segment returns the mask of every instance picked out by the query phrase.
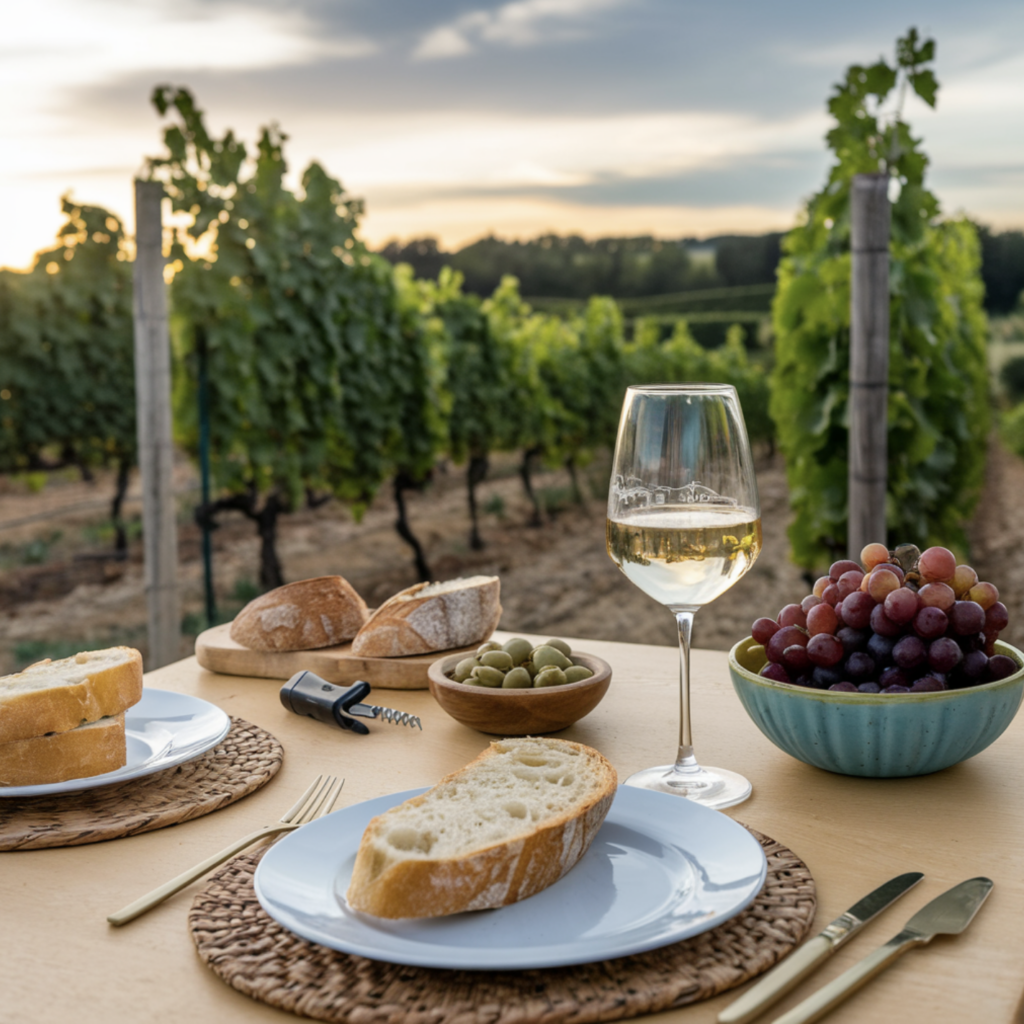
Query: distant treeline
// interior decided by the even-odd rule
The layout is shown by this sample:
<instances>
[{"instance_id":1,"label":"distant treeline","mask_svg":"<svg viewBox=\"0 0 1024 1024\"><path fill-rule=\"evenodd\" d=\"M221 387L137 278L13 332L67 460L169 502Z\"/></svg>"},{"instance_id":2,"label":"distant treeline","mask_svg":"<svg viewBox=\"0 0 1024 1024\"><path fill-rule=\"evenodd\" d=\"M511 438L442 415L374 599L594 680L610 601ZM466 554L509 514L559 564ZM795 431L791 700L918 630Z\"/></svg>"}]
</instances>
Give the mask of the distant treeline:
<instances>
[{"instance_id":1,"label":"distant treeline","mask_svg":"<svg viewBox=\"0 0 1024 1024\"><path fill-rule=\"evenodd\" d=\"M463 273L465 290L483 296L492 294L505 274L517 276L523 296L581 299L597 294L631 298L706 289L774 283L783 234L777 232L761 235L726 235L705 239L658 240L649 236L587 240L577 236L546 235L524 242L487 237L454 252L442 251L434 238L416 239L404 244L389 242L380 253L393 263L409 263L418 277L435 279L445 264ZM1017 230L996 233L979 225L987 312L998 315L1012 311L1024 289L1024 232Z\"/></svg>"},{"instance_id":2,"label":"distant treeline","mask_svg":"<svg viewBox=\"0 0 1024 1024\"><path fill-rule=\"evenodd\" d=\"M525 296L585 299L596 294L629 298L729 286L774 283L782 235L777 233L759 236L724 236L708 239L659 240L649 236L587 240L577 236L546 235L524 242L486 237L453 253L440 250L434 238L417 239L404 244L390 243L380 252L392 263L410 263L418 277L435 279L442 266L449 265L464 275L464 289L479 295L491 295L503 276L511 274L519 279L521 291Z\"/></svg>"}]
</instances>

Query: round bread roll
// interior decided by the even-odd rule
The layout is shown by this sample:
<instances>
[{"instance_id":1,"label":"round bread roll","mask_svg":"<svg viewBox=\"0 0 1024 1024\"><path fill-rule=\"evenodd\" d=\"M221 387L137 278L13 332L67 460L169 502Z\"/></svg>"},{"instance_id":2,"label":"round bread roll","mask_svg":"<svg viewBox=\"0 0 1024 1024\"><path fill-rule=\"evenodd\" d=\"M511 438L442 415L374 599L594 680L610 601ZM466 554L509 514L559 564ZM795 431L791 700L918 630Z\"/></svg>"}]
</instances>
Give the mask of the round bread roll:
<instances>
[{"instance_id":1,"label":"round bread roll","mask_svg":"<svg viewBox=\"0 0 1024 1024\"><path fill-rule=\"evenodd\" d=\"M342 576L323 576L291 583L267 592L246 605L236 617L230 628L230 638L242 646L255 650L273 652L317 649L346 643L356 636L368 617L368 610L364 600Z\"/></svg>"}]
</instances>

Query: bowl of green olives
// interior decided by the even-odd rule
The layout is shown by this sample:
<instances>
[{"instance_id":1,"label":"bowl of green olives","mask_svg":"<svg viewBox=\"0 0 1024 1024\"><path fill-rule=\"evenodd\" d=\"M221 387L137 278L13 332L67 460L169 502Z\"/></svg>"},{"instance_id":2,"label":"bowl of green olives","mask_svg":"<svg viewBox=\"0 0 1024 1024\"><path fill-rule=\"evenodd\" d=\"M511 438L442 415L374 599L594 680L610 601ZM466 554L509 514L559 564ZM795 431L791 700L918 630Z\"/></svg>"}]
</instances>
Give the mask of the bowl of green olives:
<instances>
[{"instance_id":1,"label":"bowl of green olives","mask_svg":"<svg viewBox=\"0 0 1024 1024\"><path fill-rule=\"evenodd\" d=\"M428 671L429 689L440 706L459 722L484 733L504 736L537 735L565 729L594 709L606 693L611 680L611 667L597 656L574 651L564 640L552 639L540 644L521 637L514 637L502 643L496 640L487 641L471 654L462 653L445 657L431 664Z\"/></svg>"}]
</instances>

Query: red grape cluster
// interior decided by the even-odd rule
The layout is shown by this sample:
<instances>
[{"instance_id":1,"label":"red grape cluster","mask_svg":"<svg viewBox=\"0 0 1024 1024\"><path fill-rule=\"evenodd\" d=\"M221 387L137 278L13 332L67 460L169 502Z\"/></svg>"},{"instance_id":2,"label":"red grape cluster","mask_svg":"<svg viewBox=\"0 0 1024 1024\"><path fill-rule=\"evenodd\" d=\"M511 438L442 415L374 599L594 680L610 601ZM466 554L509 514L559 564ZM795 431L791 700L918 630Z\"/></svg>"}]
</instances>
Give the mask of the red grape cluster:
<instances>
[{"instance_id":1,"label":"red grape cluster","mask_svg":"<svg viewBox=\"0 0 1024 1024\"><path fill-rule=\"evenodd\" d=\"M861 565L851 560L836 561L801 603L784 606L776 619L758 618L750 630L755 641L763 646L768 660L759 675L777 682L838 691L893 694L962 688L1005 678L1019 669L1013 658L995 652L995 641L1008 622L1008 613L994 585L980 580L972 567L957 563L954 554L941 546L921 551L908 543L891 552L883 544L872 543L861 551Z\"/></svg>"}]
</instances>

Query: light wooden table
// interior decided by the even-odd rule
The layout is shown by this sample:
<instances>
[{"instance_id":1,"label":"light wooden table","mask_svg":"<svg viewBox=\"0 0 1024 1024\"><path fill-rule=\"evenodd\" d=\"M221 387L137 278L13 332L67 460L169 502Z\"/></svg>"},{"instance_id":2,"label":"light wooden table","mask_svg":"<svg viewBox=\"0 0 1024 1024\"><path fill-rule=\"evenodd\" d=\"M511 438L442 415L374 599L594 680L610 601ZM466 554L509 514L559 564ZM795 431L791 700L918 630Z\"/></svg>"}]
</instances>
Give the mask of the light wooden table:
<instances>
[{"instance_id":1,"label":"light wooden table","mask_svg":"<svg viewBox=\"0 0 1024 1024\"><path fill-rule=\"evenodd\" d=\"M222 811L182 825L139 836L75 848L0 854L0 1021L4 1024L137 1024L178 1021L190 1024L283 1021L290 1017L231 990L200 963L186 928L186 915L198 884L121 930L106 925L106 915L245 833L280 816L320 770L345 775L344 804L432 783L479 752L489 740L441 713L427 691L374 691L374 701L422 716L424 732L380 724L367 736L356 736L286 712L278 701L278 681L213 675L189 659L147 675L146 685L195 694L274 733L286 748L284 768L266 788ZM748 719L732 690L724 653L693 652L695 749L704 762L738 770L754 782L753 797L727 813L785 843L807 862L818 884L817 930L882 881L907 870L925 871L926 880L849 943L763 1020L769 1020L899 931L909 916L944 889L970 876L988 875L996 889L966 934L913 951L828 1017L837 1024L869 1021L998 1023L1010 1021L1024 982L1024 715L989 749L967 763L932 776L905 780L865 780L832 775L795 761L771 745ZM653 761L669 761L677 741L677 652L668 648L585 641L577 645L611 662L614 681L602 705L564 735L600 749L623 777ZM676 1024L708 1024L737 991L656 1018Z\"/></svg>"}]
</instances>

